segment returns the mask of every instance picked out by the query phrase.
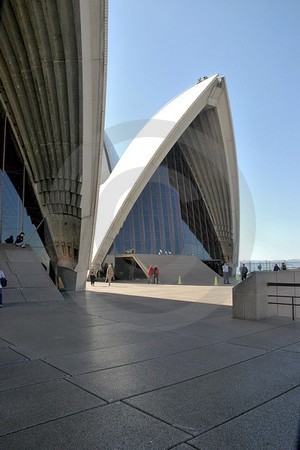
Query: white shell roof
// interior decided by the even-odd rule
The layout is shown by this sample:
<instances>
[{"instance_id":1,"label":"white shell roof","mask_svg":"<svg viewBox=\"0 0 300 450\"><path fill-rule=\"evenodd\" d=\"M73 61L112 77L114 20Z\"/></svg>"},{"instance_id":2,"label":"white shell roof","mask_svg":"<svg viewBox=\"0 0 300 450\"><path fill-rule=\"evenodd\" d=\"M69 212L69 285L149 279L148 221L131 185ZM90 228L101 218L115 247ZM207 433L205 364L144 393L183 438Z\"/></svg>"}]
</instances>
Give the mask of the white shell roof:
<instances>
[{"instance_id":1,"label":"white shell roof","mask_svg":"<svg viewBox=\"0 0 300 450\"><path fill-rule=\"evenodd\" d=\"M128 147L107 180L101 185L99 193L97 218L92 258L93 262L101 264L133 205L159 165L173 146L195 118L209 104L217 108L219 94L215 95L218 73L190 88L171 101L165 106L145 125ZM235 202L234 210L239 212L238 199L238 192L232 198ZM230 140L234 143L233 132L230 116L229 125ZM234 167L236 167L235 145L233 147ZM238 233L238 224L236 223L234 234ZM237 170L234 170L234 176L237 182ZM229 103L226 114L230 115Z\"/></svg>"}]
</instances>

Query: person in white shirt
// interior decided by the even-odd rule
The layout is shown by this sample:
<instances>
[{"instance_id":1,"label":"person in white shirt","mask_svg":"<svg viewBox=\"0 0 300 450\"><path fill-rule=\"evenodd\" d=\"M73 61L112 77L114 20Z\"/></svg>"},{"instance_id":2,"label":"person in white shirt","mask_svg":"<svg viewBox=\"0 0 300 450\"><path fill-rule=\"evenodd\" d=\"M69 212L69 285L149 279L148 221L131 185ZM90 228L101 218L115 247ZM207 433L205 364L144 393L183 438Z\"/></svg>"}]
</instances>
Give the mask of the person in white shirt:
<instances>
[{"instance_id":1,"label":"person in white shirt","mask_svg":"<svg viewBox=\"0 0 300 450\"><path fill-rule=\"evenodd\" d=\"M3 306L2 299L2 288L1 279L4 278L5 278L4 272L1 269L0 272L0 308L4 307Z\"/></svg>"},{"instance_id":2,"label":"person in white shirt","mask_svg":"<svg viewBox=\"0 0 300 450\"><path fill-rule=\"evenodd\" d=\"M226 263L222 266L223 274L224 284L230 284L229 281L229 267L227 263Z\"/></svg>"}]
</instances>

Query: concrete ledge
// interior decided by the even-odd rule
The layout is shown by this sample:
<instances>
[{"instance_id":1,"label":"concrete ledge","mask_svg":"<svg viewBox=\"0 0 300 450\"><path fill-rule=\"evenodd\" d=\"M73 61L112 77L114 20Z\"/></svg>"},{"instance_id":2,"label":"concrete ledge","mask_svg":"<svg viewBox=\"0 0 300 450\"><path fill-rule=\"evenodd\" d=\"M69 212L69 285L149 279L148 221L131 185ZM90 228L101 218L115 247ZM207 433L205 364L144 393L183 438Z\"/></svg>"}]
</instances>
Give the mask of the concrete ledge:
<instances>
[{"instance_id":1,"label":"concrete ledge","mask_svg":"<svg viewBox=\"0 0 300 450\"><path fill-rule=\"evenodd\" d=\"M276 295L299 295L300 290L296 292L297 288L274 286L267 287L267 284L271 282L284 283L300 283L300 271L280 271L278 272L256 272L233 288L233 317L236 318L248 320L262 320L277 315L277 308L267 303L273 298L267 296L272 294ZM291 303L291 299L286 298L287 303ZM286 312L279 315L287 316ZM272 299L276 302L276 296ZM290 292L292 288L294 292ZM281 301L279 296L278 301Z\"/></svg>"}]
</instances>

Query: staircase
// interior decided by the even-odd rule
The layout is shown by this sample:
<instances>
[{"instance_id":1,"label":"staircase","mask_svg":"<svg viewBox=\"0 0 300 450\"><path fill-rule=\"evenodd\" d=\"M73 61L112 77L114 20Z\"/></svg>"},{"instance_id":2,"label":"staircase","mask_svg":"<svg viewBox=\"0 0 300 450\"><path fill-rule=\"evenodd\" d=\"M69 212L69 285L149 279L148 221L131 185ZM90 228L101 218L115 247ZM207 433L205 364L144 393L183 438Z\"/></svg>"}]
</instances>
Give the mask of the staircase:
<instances>
[{"instance_id":1,"label":"staircase","mask_svg":"<svg viewBox=\"0 0 300 450\"><path fill-rule=\"evenodd\" d=\"M194 256L176 255L159 255L137 254L133 254L134 258L147 275L148 269L150 265L159 267L159 283L166 284L177 284L180 275L182 284L189 285L210 286L214 285L215 277L217 278L218 284L223 284L223 279L218 275L204 263Z\"/></svg>"},{"instance_id":2,"label":"staircase","mask_svg":"<svg viewBox=\"0 0 300 450\"><path fill-rule=\"evenodd\" d=\"M59 301L63 300L62 296L33 251L30 247L22 248L18 247L13 244L0 244L0 268L4 273L8 283L7 287L2 288L3 300L4 305L11 303L21 303Z\"/></svg>"}]
</instances>

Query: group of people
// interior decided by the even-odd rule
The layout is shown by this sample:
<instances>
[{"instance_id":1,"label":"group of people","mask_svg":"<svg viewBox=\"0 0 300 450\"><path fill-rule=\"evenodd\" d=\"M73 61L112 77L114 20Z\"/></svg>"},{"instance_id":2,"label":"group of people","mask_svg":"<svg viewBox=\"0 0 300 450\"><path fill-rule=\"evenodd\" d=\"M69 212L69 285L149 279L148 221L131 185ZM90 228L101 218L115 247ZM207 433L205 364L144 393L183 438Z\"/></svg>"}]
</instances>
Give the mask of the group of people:
<instances>
[{"instance_id":1,"label":"group of people","mask_svg":"<svg viewBox=\"0 0 300 450\"><path fill-rule=\"evenodd\" d=\"M109 264L106 271L106 277L105 281L107 281L110 287L111 283L111 282L114 277L114 270L112 264ZM90 274L90 281L92 286L94 286L95 285L96 275L94 271L91 271Z\"/></svg>"},{"instance_id":2,"label":"group of people","mask_svg":"<svg viewBox=\"0 0 300 450\"><path fill-rule=\"evenodd\" d=\"M2 281L1 283L2 278L5 279L5 275L3 271L1 269L0 271L0 308L4 307L3 306L2 299Z\"/></svg>"},{"instance_id":3,"label":"group of people","mask_svg":"<svg viewBox=\"0 0 300 450\"><path fill-rule=\"evenodd\" d=\"M280 269L277 263L274 265L273 271L287 270L287 268L284 262L281 264L281 268Z\"/></svg>"},{"instance_id":4,"label":"group of people","mask_svg":"<svg viewBox=\"0 0 300 450\"><path fill-rule=\"evenodd\" d=\"M20 247L25 247L24 240L25 233L23 232L21 232L16 238L15 242L12 234L11 236L5 240L5 243L11 243L16 245ZM0 271L0 308L3 308L2 293L2 279L6 280L4 272L1 269ZM6 283L7 285L7 280Z\"/></svg>"},{"instance_id":5,"label":"group of people","mask_svg":"<svg viewBox=\"0 0 300 450\"><path fill-rule=\"evenodd\" d=\"M230 284L229 281L229 267L227 263L225 263L222 267L224 284ZM240 269L241 281L246 280L249 270L245 264L240 265ZM273 271L286 270L287 270L286 264L284 262L281 264L281 268L279 268L278 263L274 265ZM258 266L258 270L261 271L262 269L261 263L259 263Z\"/></svg>"},{"instance_id":6,"label":"group of people","mask_svg":"<svg viewBox=\"0 0 300 450\"><path fill-rule=\"evenodd\" d=\"M155 265L154 269L152 265L149 267L148 274L148 284L158 284L159 270Z\"/></svg>"},{"instance_id":7,"label":"group of people","mask_svg":"<svg viewBox=\"0 0 300 450\"><path fill-rule=\"evenodd\" d=\"M286 270L287 270L286 264L283 262L281 265L280 269L277 263L276 263L273 268L273 271ZM260 271L262 270L262 266L260 262L258 265L258 270Z\"/></svg>"},{"instance_id":8,"label":"group of people","mask_svg":"<svg viewBox=\"0 0 300 450\"><path fill-rule=\"evenodd\" d=\"M229 279L229 267L228 263L224 263L224 264L222 267L223 276L224 284L230 284ZM245 264L241 264L243 265L240 267L241 281L246 280L248 272L248 269Z\"/></svg>"},{"instance_id":9,"label":"group of people","mask_svg":"<svg viewBox=\"0 0 300 450\"><path fill-rule=\"evenodd\" d=\"M24 248L25 246L24 239L25 233L23 232L21 232L16 238L15 242L13 236L14 235L10 235L10 237L5 240L5 243L13 243L17 246Z\"/></svg>"},{"instance_id":10,"label":"group of people","mask_svg":"<svg viewBox=\"0 0 300 450\"><path fill-rule=\"evenodd\" d=\"M158 267L154 267L151 265L148 270L148 284L158 284L159 271ZM110 287L111 283L111 282L114 277L114 270L112 264L109 264L107 268L105 277L106 277L105 281L107 281ZM95 284L96 279L96 275L94 270L90 270L90 280L91 286L94 286Z\"/></svg>"},{"instance_id":11,"label":"group of people","mask_svg":"<svg viewBox=\"0 0 300 450\"><path fill-rule=\"evenodd\" d=\"M197 81L197 84L201 83L202 79L200 76ZM203 79L203 81L209 78L206 76L204 76Z\"/></svg>"}]
</instances>

